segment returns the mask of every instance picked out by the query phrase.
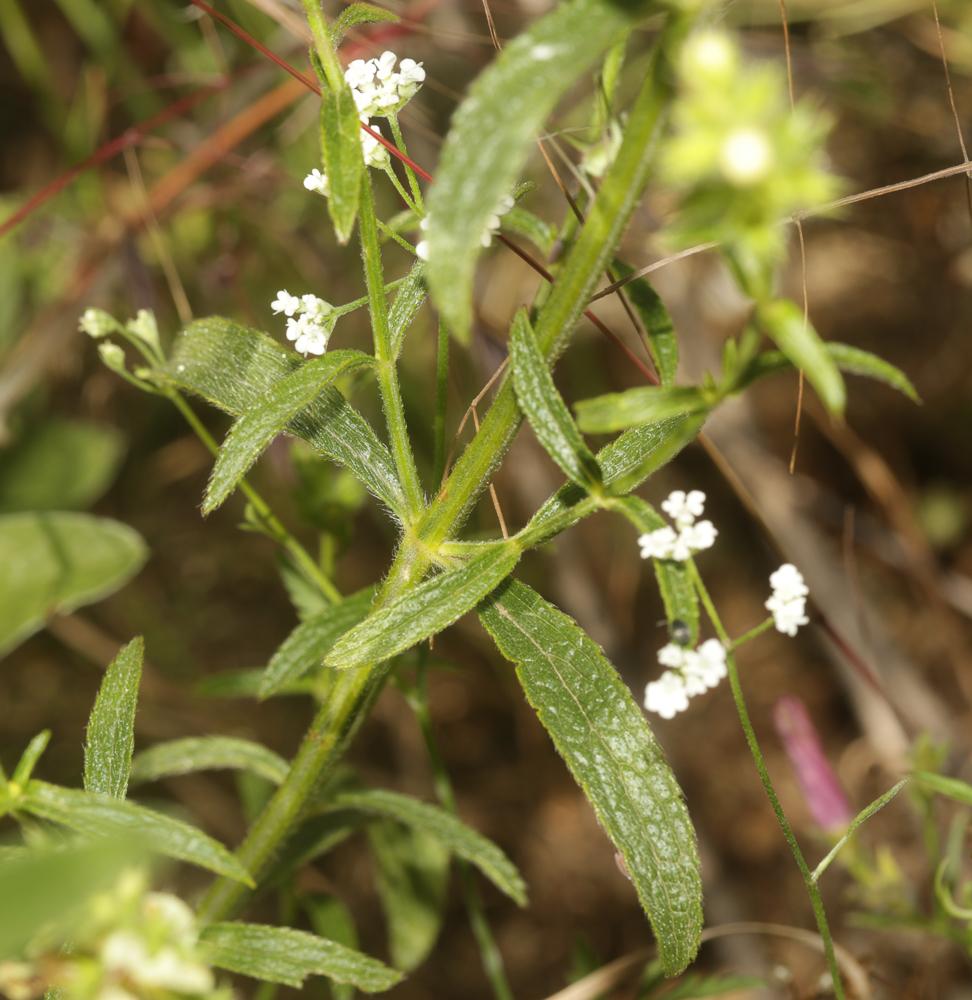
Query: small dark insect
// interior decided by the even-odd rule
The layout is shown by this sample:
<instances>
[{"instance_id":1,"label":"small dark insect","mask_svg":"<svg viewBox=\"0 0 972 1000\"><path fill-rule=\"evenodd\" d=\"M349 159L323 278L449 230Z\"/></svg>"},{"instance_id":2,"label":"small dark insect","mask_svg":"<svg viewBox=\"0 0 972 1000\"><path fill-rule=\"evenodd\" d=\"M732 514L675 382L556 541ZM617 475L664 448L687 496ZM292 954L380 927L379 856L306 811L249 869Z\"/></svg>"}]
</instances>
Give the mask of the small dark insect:
<instances>
[{"instance_id":1,"label":"small dark insect","mask_svg":"<svg viewBox=\"0 0 972 1000\"><path fill-rule=\"evenodd\" d=\"M676 619L671 622L670 629L670 634L672 641L682 646L688 645L691 641L691 632L687 623L679 619Z\"/></svg>"}]
</instances>

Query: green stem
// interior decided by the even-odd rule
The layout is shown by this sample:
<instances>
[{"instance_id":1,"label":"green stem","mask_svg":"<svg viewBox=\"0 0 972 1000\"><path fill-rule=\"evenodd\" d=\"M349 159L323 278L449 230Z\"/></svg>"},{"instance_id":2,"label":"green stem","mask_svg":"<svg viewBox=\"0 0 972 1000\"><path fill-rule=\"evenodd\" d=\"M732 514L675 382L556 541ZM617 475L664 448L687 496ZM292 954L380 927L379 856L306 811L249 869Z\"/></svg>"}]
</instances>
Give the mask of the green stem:
<instances>
[{"instance_id":1,"label":"green stem","mask_svg":"<svg viewBox=\"0 0 972 1000\"><path fill-rule=\"evenodd\" d=\"M405 189L390 163L387 163L384 168L384 172L388 177L405 204L416 216L420 217L425 213L419 209L416 203Z\"/></svg>"},{"instance_id":2,"label":"green stem","mask_svg":"<svg viewBox=\"0 0 972 1000\"><path fill-rule=\"evenodd\" d=\"M279 520L263 497L245 480L241 479L239 487L270 536L285 549L298 566L332 603L339 603L342 599L342 594L307 551ZM219 446L193 410L179 392L168 388L165 393L212 455L218 454Z\"/></svg>"},{"instance_id":3,"label":"green stem","mask_svg":"<svg viewBox=\"0 0 972 1000\"><path fill-rule=\"evenodd\" d=\"M417 212L420 216L425 214L424 204L420 186L414 172L408 164L403 163L409 186L417 208ZM407 157L408 153L403 134L398 121L397 114L389 114L388 120L398 150Z\"/></svg>"},{"instance_id":4,"label":"green stem","mask_svg":"<svg viewBox=\"0 0 972 1000\"><path fill-rule=\"evenodd\" d=\"M728 648L730 652L734 652L747 643L768 631L773 627L774 620L771 616L733 641Z\"/></svg>"},{"instance_id":5,"label":"green stem","mask_svg":"<svg viewBox=\"0 0 972 1000\"><path fill-rule=\"evenodd\" d=\"M731 653L732 643L694 563L690 559L687 564L700 599L717 634L727 651L727 667L731 690L741 725L760 780L788 846L802 877L810 900L832 981L834 993L837 1000L845 1000L846 996L838 965L833 941L820 892L780 802L772 781L751 720L742 690L735 658Z\"/></svg>"},{"instance_id":6,"label":"green stem","mask_svg":"<svg viewBox=\"0 0 972 1000\"><path fill-rule=\"evenodd\" d=\"M382 399L393 457L412 514L416 515L425 508L425 499L419 480L406 423L394 355L392 351L377 223L370 178L366 171L362 178L359 214L359 231L372 324L379 390Z\"/></svg>"},{"instance_id":7,"label":"green stem","mask_svg":"<svg viewBox=\"0 0 972 1000\"><path fill-rule=\"evenodd\" d=\"M539 346L552 365L566 347L598 279L609 262L646 183L653 158L651 154L664 117L663 113L669 88L664 73L659 71L662 51L672 40L666 36L658 44L650 70L633 105L620 151L603 182L537 318L535 329ZM418 550L401 548L390 570L389 579L415 580L424 575L432 561L431 552L456 531L488 485L492 475L512 441L522 419L510 378L504 380L475 437L464 451L437 496L417 523Z\"/></svg>"},{"instance_id":8,"label":"green stem","mask_svg":"<svg viewBox=\"0 0 972 1000\"><path fill-rule=\"evenodd\" d=\"M331 35L321 8L320 0L302 0L303 7L310 27L316 51L319 58L329 85L332 91L339 91L344 84L343 72L332 41Z\"/></svg>"},{"instance_id":9,"label":"green stem","mask_svg":"<svg viewBox=\"0 0 972 1000\"><path fill-rule=\"evenodd\" d=\"M513 1000L513 994L507 979L503 959L490 928L474 873L467 862L457 859L465 904L471 928L479 949L484 970L497 1000ZM433 773L433 781L437 797L444 808L454 815L459 816L453 787L444 762L439 751L428 706L427 685L427 647L423 647L415 688L409 695L409 702L416 716L426 747Z\"/></svg>"},{"instance_id":10,"label":"green stem","mask_svg":"<svg viewBox=\"0 0 972 1000\"><path fill-rule=\"evenodd\" d=\"M305 807L334 763L342 755L361 722L367 715L383 685L391 666L389 661L375 666L365 666L337 672L326 703L320 707L303 739L285 780L277 789L236 852L236 857L257 882L304 813ZM251 891L241 883L223 878L215 882L201 900L197 913L203 921L220 921L235 912Z\"/></svg>"}]
</instances>

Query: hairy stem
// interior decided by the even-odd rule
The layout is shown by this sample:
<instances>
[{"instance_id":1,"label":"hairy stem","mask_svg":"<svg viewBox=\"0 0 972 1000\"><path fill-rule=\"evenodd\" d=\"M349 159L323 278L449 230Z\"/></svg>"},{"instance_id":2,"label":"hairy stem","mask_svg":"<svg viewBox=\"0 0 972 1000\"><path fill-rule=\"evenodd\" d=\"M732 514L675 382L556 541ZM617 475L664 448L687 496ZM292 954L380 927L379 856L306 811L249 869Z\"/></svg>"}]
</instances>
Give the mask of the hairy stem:
<instances>
[{"instance_id":1,"label":"hairy stem","mask_svg":"<svg viewBox=\"0 0 972 1000\"><path fill-rule=\"evenodd\" d=\"M359 230L374 340L378 382L387 424L393 458L413 516L425 508L425 500L419 479L406 423L394 355L392 351L377 223L369 174L365 172L362 179L359 212Z\"/></svg>"}]
</instances>

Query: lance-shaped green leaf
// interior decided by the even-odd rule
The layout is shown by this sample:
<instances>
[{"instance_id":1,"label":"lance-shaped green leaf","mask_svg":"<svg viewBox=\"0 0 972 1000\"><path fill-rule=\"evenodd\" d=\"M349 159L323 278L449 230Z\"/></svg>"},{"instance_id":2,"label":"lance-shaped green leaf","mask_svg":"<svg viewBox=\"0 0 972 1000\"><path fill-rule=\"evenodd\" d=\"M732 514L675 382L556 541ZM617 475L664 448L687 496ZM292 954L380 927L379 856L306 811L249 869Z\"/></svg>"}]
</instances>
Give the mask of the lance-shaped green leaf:
<instances>
[{"instance_id":1,"label":"lance-shaped green leaf","mask_svg":"<svg viewBox=\"0 0 972 1000\"><path fill-rule=\"evenodd\" d=\"M370 789L361 791L340 793L321 807L323 812L349 810L402 823L412 829L428 834L457 856L471 863L498 888L521 906L526 904L526 888L520 873L506 855L498 846L442 808L422 802L409 796L382 789Z\"/></svg>"},{"instance_id":2,"label":"lance-shaped green leaf","mask_svg":"<svg viewBox=\"0 0 972 1000\"><path fill-rule=\"evenodd\" d=\"M540 443L569 479L588 490L600 488L601 473L596 460L584 441L555 385L547 364L538 346L525 310L520 310L514 319L510 340L510 360L518 403L529 421Z\"/></svg>"},{"instance_id":3,"label":"lance-shaped green leaf","mask_svg":"<svg viewBox=\"0 0 972 1000\"><path fill-rule=\"evenodd\" d=\"M218 842L193 826L137 804L75 789L69 789L32 779L16 803L18 809L87 836L130 836L158 853L195 865L252 887L253 881L231 852Z\"/></svg>"},{"instance_id":4,"label":"lance-shaped green leaf","mask_svg":"<svg viewBox=\"0 0 972 1000\"><path fill-rule=\"evenodd\" d=\"M519 205L516 205L501 217L501 228L503 232L511 233L526 238L540 250L545 257L550 256L557 238L557 233L553 226L533 213Z\"/></svg>"},{"instance_id":5,"label":"lance-shaped green leaf","mask_svg":"<svg viewBox=\"0 0 972 1000\"><path fill-rule=\"evenodd\" d=\"M624 286L624 291L643 323L648 337L648 346L663 386L672 386L676 376L679 358L678 343L672 319L659 295L644 277L638 277ZM630 276L635 270L617 258L613 265L615 272L622 278Z\"/></svg>"},{"instance_id":6,"label":"lance-shaped green leaf","mask_svg":"<svg viewBox=\"0 0 972 1000\"><path fill-rule=\"evenodd\" d=\"M41 627L50 615L69 612L100 599L117 590L140 569L147 555L146 545L134 530L118 522L79 513L46 512L13 514L0 517L0 657Z\"/></svg>"},{"instance_id":7,"label":"lance-shaped green leaf","mask_svg":"<svg viewBox=\"0 0 972 1000\"><path fill-rule=\"evenodd\" d=\"M972 806L972 785L959 779L949 777L932 772L919 771L913 773L912 778L921 786L953 800L968 806Z\"/></svg>"},{"instance_id":8,"label":"lance-shaped green leaf","mask_svg":"<svg viewBox=\"0 0 972 1000\"><path fill-rule=\"evenodd\" d=\"M339 243L346 243L350 237L358 209L361 180L365 168L362 149L359 115L351 90L343 78L339 78L334 89L324 83L321 94L320 137L323 166L328 182L327 206Z\"/></svg>"},{"instance_id":9,"label":"lance-shaped green leaf","mask_svg":"<svg viewBox=\"0 0 972 1000\"><path fill-rule=\"evenodd\" d=\"M757 319L787 358L798 368L802 370L828 409L833 413L842 414L846 401L846 392L843 379L836 363L827 350L824 342L796 304L788 300L779 300L760 307L757 312Z\"/></svg>"},{"instance_id":10,"label":"lance-shaped green leaf","mask_svg":"<svg viewBox=\"0 0 972 1000\"><path fill-rule=\"evenodd\" d=\"M520 556L520 549L512 543L499 544L456 569L450 569L421 583L373 613L341 637L325 658L325 663L332 667L344 669L385 660L440 632L474 607L512 571Z\"/></svg>"},{"instance_id":11,"label":"lance-shaped green leaf","mask_svg":"<svg viewBox=\"0 0 972 1000\"><path fill-rule=\"evenodd\" d=\"M652 559L656 578L662 598L670 631L675 622L682 622L689 628L691 644L697 643L699 630L699 606L698 597L686 563L672 560ZM667 522L646 502L637 496L627 496L613 501L612 506L630 521L639 532L647 533L668 526Z\"/></svg>"},{"instance_id":12,"label":"lance-shaped green leaf","mask_svg":"<svg viewBox=\"0 0 972 1000\"><path fill-rule=\"evenodd\" d=\"M220 449L206 491L202 512L208 515L225 501L260 455L277 435L287 429L292 420L318 398L327 386L344 374L357 368L375 364L371 356L355 350L338 350L304 363L274 384L268 394L236 421Z\"/></svg>"},{"instance_id":13,"label":"lance-shaped green leaf","mask_svg":"<svg viewBox=\"0 0 972 1000\"><path fill-rule=\"evenodd\" d=\"M261 679L258 693L260 698L270 697L321 664L327 654L342 635L362 620L372 608L373 588L367 588L305 620L296 627L273 655Z\"/></svg>"},{"instance_id":14,"label":"lance-shaped green leaf","mask_svg":"<svg viewBox=\"0 0 972 1000\"><path fill-rule=\"evenodd\" d=\"M453 117L429 200L429 276L431 293L449 328L464 340L468 335L471 317L472 272L491 216L495 213L502 197L509 194L535 137L558 101L610 45L617 42L650 5L642 2L615 3L604 0L571 0L558 6L507 45L491 66L476 79Z\"/></svg>"},{"instance_id":15,"label":"lance-shaped green leaf","mask_svg":"<svg viewBox=\"0 0 972 1000\"><path fill-rule=\"evenodd\" d=\"M134 745L134 723L144 655L144 639L136 637L122 649L108 667L99 689L88 723L84 757L84 786L86 790L124 800L127 789Z\"/></svg>"},{"instance_id":16,"label":"lance-shaped green leaf","mask_svg":"<svg viewBox=\"0 0 972 1000\"><path fill-rule=\"evenodd\" d=\"M392 11L364 2L355 2L343 9L331 28L331 37L335 48L339 45L348 31L360 25L372 23L394 23L400 20L399 16Z\"/></svg>"},{"instance_id":17,"label":"lance-shaped green leaf","mask_svg":"<svg viewBox=\"0 0 972 1000\"><path fill-rule=\"evenodd\" d=\"M838 342L825 342L825 349L840 370L877 380L897 390L916 403L921 403L921 399L911 381L901 369L871 352ZM761 354L754 359L740 380L738 388L742 388L761 377L793 368L792 364L782 352L769 351Z\"/></svg>"},{"instance_id":18,"label":"lance-shaped green leaf","mask_svg":"<svg viewBox=\"0 0 972 1000\"><path fill-rule=\"evenodd\" d=\"M415 969L425 960L435 943L442 925L449 873L450 852L433 835L394 823L369 823L367 830L369 843L376 870L376 884L387 924L389 949L393 966L407 972Z\"/></svg>"},{"instance_id":19,"label":"lance-shaped green leaf","mask_svg":"<svg viewBox=\"0 0 972 1000\"><path fill-rule=\"evenodd\" d=\"M605 486L613 495L621 495L633 489L677 455L698 433L705 419L704 415L672 418L634 428L625 432L598 452L597 457L604 479ZM548 499L534 515L524 531L533 532L545 525L560 525L559 531L565 526L562 522L563 516L585 498L586 493L574 484L567 483Z\"/></svg>"},{"instance_id":20,"label":"lance-shaped green leaf","mask_svg":"<svg viewBox=\"0 0 972 1000\"><path fill-rule=\"evenodd\" d=\"M201 939L206 957L212 965L252 978L299 988L309 976L324 976L337 982L351 984L368 993L385 991L402 979L401 974L383 963L360 952L307 932L289 928L247 923L227 922L210 924L202 930Z\"/></svg>"},{"instance_id":21,"label":"lance-shaped green leaf","mask_svg":"<svg viewBox=\"0 0 972 1000\"><path fill-rule=\"evenodd\" d=\"M655 423L670 417L689 416L707 412L717 399L713 394L696 387L676 387L643 386L620 392L607 394L578 402L575 407L581 429L590 433L609 433L648 423Z\"/></svg>"},{"instance_id":22,"label":"lance-shaped green leaf","mask_svg":"<svg viewBox=\"0 0 972 1000\"><path fill-rule=\"evenodd\" d=\"M502 653L513 663L527 697L592 806L600 822L620 853L656 936L661 960L668 976L682 971L693 959L699 946L702 918L700 873L695 835L681 791L636 702L597 646L573 621L525 585L511 580L481 610L481 619Z\"/></svg>"},{"instance_id":23,"label":"lance-shaped green leaf","mask_svg":"<svg viewBox=\"0 0 972 1000\"><path fill-rule=\"evenodd\" d=\"M266 398L276 384L300 366L301 359L261 332L220 317L211 317L190 323L176 342L173 355L166 369L166 376L176 387L197 395L234 417L240 417ZM345 467L396 514L403 515L406 507L391 455L370 426L334 387L329 387L289 424L287 430L311 444L319 453Z\"/></svg>"},{"instance_id":24,"label":"lance-shaped green leaf","mask_svg":"<svg viewBox=\"0 0 972 1000\"><path fill-rule=\"evenodd\" d=\"M206 736L173 740L158 744L137 754L132 762L131 783L137 784L155 781L163 778L206 770L230 769L248 771L279 785L287 775L289 765L281 756L260 744L246 739L220 736Z\"/></svg>"},{"instance_id":25,"label":"lance-shaped green leaf","mask_svg":"<svg viewBox=\"0 0 972 1000\"><path fill-rule=\"evenodd\" d=\"M412 267L399 287L388 313L389 338L392 358L397 358L401 351L405 336L421 306L425 302L427 295L425 279L425 264L419 261Z\"/></svg>"}]
</instances>

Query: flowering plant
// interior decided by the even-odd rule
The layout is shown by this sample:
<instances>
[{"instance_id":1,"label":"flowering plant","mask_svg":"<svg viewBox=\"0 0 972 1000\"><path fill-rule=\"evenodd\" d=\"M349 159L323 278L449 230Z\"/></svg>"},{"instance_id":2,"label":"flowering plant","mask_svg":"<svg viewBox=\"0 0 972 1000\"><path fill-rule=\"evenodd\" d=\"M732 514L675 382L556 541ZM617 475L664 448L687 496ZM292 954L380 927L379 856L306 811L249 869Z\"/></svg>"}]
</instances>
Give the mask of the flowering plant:
<instances>
[{"instance_id":1,"label":"flowering plant","mask_svg":"<svg viewBox=\"0 0 972 1000\"><path fill-rule=\"evenodd\" d=\"M437 936L450 857L479 872L519 905L527 901L524 880L505 853L459 819L449 779L439 764L427 701L429 641L472 611L518 681L615 848L655 934L660 972L676 976L694 960L702 936L702 883L694 832L683 794L640 706L603 652L578 623L514 574L524 556L598 512L625 519L658 581L669 633L646 677L643 708L669 721L727 678L753 760L807 888L836 996L846 995L819 890L777 798L746 708L735 654L771 628L791 637L810 622L808 588L798 568L786 562L769 577L768 617L735 640L728 634L696 563L720 538L699 489L673 491L656 507L635 492L659 470L701 435L706 419L723 401L778 370L800 369L836 418L846 405L843 370L876 377L913 396L904 374L864 350L823 341L797 306L777 294L785 220L837 189L821 151L828 120L810 107L781 112L779 66L748 67L730 36L702 27L698 2L570 0L537 21L476 80L454 119L433 184L408 154L398 116L427 80L423 64L388 51L341 66L336 27L327 23L316 0L302 0L314 42L311 58L320 91L321 163L306 165L305 196L328 211L338 242L359 241L365 295L337 306L313 292L281 289L265 307L276 323L269 334L220 316L194 321L169 344L148 312L124 323L95 308L83 312L80 328L98 341L101 360L135 387L172 402L216 457L201 509L209 515L239 490L246 502L245 525L278 545L300 619L260 673L242 682L259 700L294 691L311 697L315 715L292 761L255 743L216 736L157 745L133 757L133 725L143 647L135 639L110 666L90 721L83 791L31 778L45 739L30 747L10 780L0 773L0 812L86 837L133 830L152 849L215 874L194 913L124 882L110 920L77 937L78 948L50 974L44 949L29 938L14 965L0 966L8 989L33 997L38 982L79 997L223 996L212 967L294 986L313 974L368 990L387 989L422 961ZM420 939L391 935L394 969L322 933L237 921L256 889L293 885L297 871L358 827L426 849L436 912ZM679 343L672 320L652 286L618 258L621 236L649 182L658 177L677 198L671 240L715 240L752 307L745 329L726 344L720 373L678 385ZM305 548L247 478L254 463L281 433L343 469L374 499L396 534L396 552L382 580L349 594L328 561ZM599 63L618 73L631 32L657 14L662 24L629 108L594 115L604 134L587 157L586 174L597 179L553 238L553 229L518 203L518 177L535 136L559 98ZM509 350L488 411L454 464L447 457L445 429L450 352L470 341L476 258L497 242L513 248L547 282L509 324ZM650 385L579 401L571 413L552 375L583 316L605 329L593 306L603 274L611 275L644 340ZM406 691L437 773L437 805L347 780L338 767L350 741L392 678ZM242 843L233 853L194 827L128 799L128 783L223 766L257 774L268 787ZM524 423L563 475L563 483L518 530L462 537L463 527ZM433 445L427 462L407 418L398 365L410 330L426 298L438 312ZM464 897L495 995L510 993L475 883ZM367 308L372 349L330 348L342 317ZM196 395L234 418L232 429L218 444L187 399ZM380 433L349 399L361 380L374 384L385 426ZM375 181L392 185L405 210L387 221L376 210ZM401 849L404 883L418 878L417 850ZM409 265L390 281L385 266L402 250ZM542 264L513 237L525 234L548 259ZM620 433L596 452L583 435Z\"/></svg>"}]
</instances>

